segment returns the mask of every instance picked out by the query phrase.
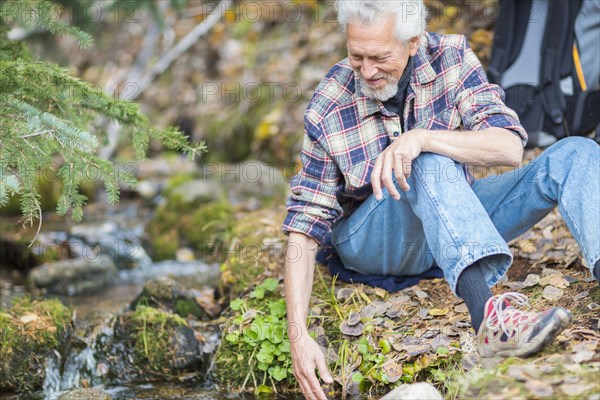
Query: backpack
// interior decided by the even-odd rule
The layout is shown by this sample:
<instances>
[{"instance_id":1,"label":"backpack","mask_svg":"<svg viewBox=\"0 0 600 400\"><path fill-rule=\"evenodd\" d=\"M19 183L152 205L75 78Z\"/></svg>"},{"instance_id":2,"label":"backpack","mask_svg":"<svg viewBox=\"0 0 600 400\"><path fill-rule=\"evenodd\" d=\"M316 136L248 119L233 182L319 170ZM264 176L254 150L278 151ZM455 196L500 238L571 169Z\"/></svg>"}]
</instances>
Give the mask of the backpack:
<instances>
[{"instance_id":1,"label":"backpack","mask_svg":"<svg viewBox=\"0 0 600 400\"><path fill-rule=\"evenodd\" d=\"M529 136L528 147L547 146L566 136L587 135L595 129L595 141L600 142L600 0L500 0L499 16L496 21L491 59L487 74L490 82L500 85L506 92L506 105L516 111Z\"/></svg>"}]
</instances>

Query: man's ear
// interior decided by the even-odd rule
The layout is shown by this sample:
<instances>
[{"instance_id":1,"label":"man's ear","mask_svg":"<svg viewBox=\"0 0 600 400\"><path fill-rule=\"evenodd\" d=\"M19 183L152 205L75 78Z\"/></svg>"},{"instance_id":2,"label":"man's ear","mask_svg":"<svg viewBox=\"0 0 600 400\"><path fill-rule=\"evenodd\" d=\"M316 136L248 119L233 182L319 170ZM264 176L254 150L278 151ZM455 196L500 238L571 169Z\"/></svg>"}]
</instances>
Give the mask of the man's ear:
<instances>
[{"instance_id":1,"label":"man's ear","mask_svg":"<svg viewBox=\"0 0 600 400\"><path fill-rule=\"evenodd\" d=\"M411 56L415 56L417 52L419 46L420 40L420 36L416 36L408 40L409 53Z\"/></svg>"}]
</instances>

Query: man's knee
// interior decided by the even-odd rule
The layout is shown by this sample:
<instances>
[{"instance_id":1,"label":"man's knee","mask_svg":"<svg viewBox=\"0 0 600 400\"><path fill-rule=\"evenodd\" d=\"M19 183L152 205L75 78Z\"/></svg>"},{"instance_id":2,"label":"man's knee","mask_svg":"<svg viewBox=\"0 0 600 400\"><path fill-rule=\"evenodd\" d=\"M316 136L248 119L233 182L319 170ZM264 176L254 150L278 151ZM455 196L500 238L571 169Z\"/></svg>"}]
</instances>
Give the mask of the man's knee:
<instances>
[{"instance_id":1,"label":"man's knee","mask_svg":"<svg viewBox=\"0 0 600 400\"><path fill-rule=\"evenodd\" d=\"M459 163L456 162L450 158L445 156L433 153L421 153L413 162L413 168L419 176L429 182L442 183L454 183L466 179L464 172Z\"/></svg>"},{"instance_id":2,"label":"man's knee","mask_svg":"<svg viewBox=\"0 0 600 400\"><path fill-rule=\"evenodd\" d=\"M552 155L552 156L562 160L569 160L571 161L576 160L582 163L586 164L589 162L594 164L587 164L593 166L597 166L600 158L600 147L596 142L591 139L583 137L568 137L559 141L555 144L556 148Z\"/></svg>"}]
</instances>

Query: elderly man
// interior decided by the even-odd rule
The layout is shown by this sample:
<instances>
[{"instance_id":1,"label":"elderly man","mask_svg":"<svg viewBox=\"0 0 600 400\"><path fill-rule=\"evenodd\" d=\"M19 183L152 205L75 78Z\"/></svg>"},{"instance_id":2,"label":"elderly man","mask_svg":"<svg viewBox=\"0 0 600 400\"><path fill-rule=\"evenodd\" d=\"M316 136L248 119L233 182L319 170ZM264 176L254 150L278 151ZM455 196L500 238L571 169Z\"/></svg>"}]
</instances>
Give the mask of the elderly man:
<instances>
[{"instance_id":1,"label":"elderly man","mask_svg":"<svg viewBox=\"0 0 600 400\"><path fill-rule=\"evenodd\" d=\"M332 382L321 349L308 334L306 324L317 248L328 235L345 268L357 273L390 276L417 276L438 264L453 292L466 302L477 337L478 350L483 357L506 356L527 356L540 350L568 325L572 315L560 306L538 314L517 309L528 302L523 294L511 293L493 296L489 288L500 280L513 260L506 242L525 232L557 205L597 279L600 274L600 207L600 149L594 141L583 138L569 138L558 142L525 167L490 178L473 181L464 165L518 166L527 136L515 113L504 105L502 89L487 82L484 70L463 36L424 33L426 11L421 0L393 1L338 1L338 21L346 31L348 56L332 68L318 87L306 111L301 171L292 181L292 192L283 229L289 236L285 281L289 328L294 372L306 397L325 399L315 369L326 383Z\"/></svg>"}]
</instances>

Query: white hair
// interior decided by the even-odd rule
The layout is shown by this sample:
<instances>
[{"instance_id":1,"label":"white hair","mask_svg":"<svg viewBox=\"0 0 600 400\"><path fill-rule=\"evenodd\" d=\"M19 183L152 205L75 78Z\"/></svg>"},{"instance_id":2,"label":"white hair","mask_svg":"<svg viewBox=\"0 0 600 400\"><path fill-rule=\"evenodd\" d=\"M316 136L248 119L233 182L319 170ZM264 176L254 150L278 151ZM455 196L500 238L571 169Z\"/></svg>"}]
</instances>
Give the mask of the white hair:
<instances>
[{"instance_id":1,"label":"white hair","mask_svg":"<svg viewBox=\"0 0 600 400\"><path fill-rule=\"evenodd\" d=\"M406 43L410 39L416 36L421 36L425 31L427 15L427 10L422 0L393 0L389 1L367 0L336 0L335 4L338 15L338 22L345 31L348 24L357 22L366 25L373 25L383 15L392 14L396 14L396 35L399 40Z\"/></svg>"}]
</instances>

